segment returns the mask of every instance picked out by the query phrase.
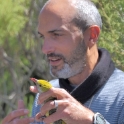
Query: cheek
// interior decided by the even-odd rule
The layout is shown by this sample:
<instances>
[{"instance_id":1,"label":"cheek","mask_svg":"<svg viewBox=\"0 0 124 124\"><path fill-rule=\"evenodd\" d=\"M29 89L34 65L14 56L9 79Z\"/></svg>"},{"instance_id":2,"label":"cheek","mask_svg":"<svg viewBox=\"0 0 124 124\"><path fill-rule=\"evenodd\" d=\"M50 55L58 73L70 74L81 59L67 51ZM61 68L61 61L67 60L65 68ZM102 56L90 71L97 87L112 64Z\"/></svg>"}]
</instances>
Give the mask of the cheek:
<instances>
[{"instance_id":1,"label":"cheek","mask_svg":"<svg viewBox=\"0 0 124 124\"><path fill-rule=\"evenodd\" d=\"M74 35L67 35L60 37L56 42L56 51L54 52L62 54L67 60L67 56L68 57L70 58L70 54L71 56L73 52L76 48L81 40L81 38L77 37Z\"/></svg>"},{"instance_id":2,"label":"cheek","mask_svg":"<svg viewBox=\"0 0 124 124\"><path fill-rule=\"evenodd\" d=\"M63 55L65 59L71 58L70 57L70 56L73 52L75 50L76 44L68 42L66 42L62 44L59 44L58 48L58 52Z\"/></svg>"}]
</instances>

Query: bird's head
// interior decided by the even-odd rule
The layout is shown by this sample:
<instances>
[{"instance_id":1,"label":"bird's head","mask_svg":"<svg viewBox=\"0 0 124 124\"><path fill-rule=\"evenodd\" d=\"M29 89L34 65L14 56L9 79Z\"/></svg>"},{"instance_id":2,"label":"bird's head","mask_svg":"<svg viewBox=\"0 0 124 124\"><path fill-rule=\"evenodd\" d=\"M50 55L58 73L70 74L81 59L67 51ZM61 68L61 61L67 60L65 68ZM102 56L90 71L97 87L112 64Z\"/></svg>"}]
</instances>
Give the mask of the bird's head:
<instances>
[{"instance_id":1,"label":"bird's head","mask_svg":"<svg viewBox=\"0 0 124 124\"><path fill-rule=\"evenodd\" d=\"M34 82L35 82L38 89L38 91L43 92L44 92L50 89L52 86L48 81L44 80L38 80L34 78L29 78Z\"/></svg>"}]
</instances>

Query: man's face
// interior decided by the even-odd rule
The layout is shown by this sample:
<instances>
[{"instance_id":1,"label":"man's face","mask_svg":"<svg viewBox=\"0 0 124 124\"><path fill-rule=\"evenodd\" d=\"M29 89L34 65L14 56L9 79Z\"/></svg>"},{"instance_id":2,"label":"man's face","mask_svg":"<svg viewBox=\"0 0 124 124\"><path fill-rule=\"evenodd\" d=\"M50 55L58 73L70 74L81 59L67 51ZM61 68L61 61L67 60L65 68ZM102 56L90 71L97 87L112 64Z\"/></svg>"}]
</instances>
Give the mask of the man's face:
<instances>
[{"instance_id":1,"label":"man's face","mask_svg":"<svg viewBox=\"0 0 124 124\"><path fill-rule=\"evenodd\" d=\"M61 14L56 12L56 13L48 9L41 11L39 18L38 30L40 34L44 41L42 48L43 53L47 55L48 63L49 61L50 71L51 75L58 78L69 78L76 75L77 74L82 72L86 64L86 56L85 58L86 52L86 47L84 41L83 35L79 29L73 24L69 21L69 17L65 17L68 19L65 19Z\"/></svg>"}]
</instances>

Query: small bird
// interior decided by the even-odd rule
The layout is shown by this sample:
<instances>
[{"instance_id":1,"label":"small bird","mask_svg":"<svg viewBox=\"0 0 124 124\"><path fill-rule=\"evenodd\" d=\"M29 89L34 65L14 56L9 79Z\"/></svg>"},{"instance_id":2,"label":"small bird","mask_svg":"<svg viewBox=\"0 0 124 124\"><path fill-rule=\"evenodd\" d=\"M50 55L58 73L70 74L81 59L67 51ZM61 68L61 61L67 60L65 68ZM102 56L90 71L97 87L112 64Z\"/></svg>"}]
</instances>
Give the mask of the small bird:
<instances>
[{"instance_id":1,"label":"small bird","mask_svg":"<svg viewBox=\"0 0 124 124\"><path fill-rule=\"evenodd\" d=\"M49 82L45 80L41 80L40 78L40 80L33 78L29 78L34 82L35 82L38 89L38 92L41 93L48 91L49 89L53 87L50 82ZM57 109L53 109L51 110L47 113L46 114L45 116L48 116L57 111L55 110ZM51 124L66 124L63 120L59 120L53 123ZM45 103L51 100L55 100L57 98L51 97L44 101L44 103Z\"/></svg>"}]
</instances>

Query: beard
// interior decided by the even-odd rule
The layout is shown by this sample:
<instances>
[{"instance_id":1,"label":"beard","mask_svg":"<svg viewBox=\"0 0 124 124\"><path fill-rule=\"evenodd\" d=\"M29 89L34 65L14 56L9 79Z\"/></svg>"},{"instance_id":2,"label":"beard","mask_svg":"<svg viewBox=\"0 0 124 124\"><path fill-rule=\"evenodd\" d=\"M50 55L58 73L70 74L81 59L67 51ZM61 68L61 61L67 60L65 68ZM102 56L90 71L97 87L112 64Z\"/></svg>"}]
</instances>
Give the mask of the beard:
<instances>
[{"instance_id":1,"label":"beard","mask_svg":"<svg viewBox=\"0 0 124 124\"><path fill-rule=\"evenodd\" d=\"M58 54L52 53L46 56L56 57L60 57L62 60L63 58L64 64L62 68L58 70L57 67L58 66L51 66L50 64L50 73L53 77L58 78L62 78L66 79L76 75L80 73L84 70L84 68L86 65L86 52L87 48L84 42L85 41L81 42L80 42L74 51L72 51L72 52L68 58L63 56L62 54Z\"/></svg>"}]
</instances>

